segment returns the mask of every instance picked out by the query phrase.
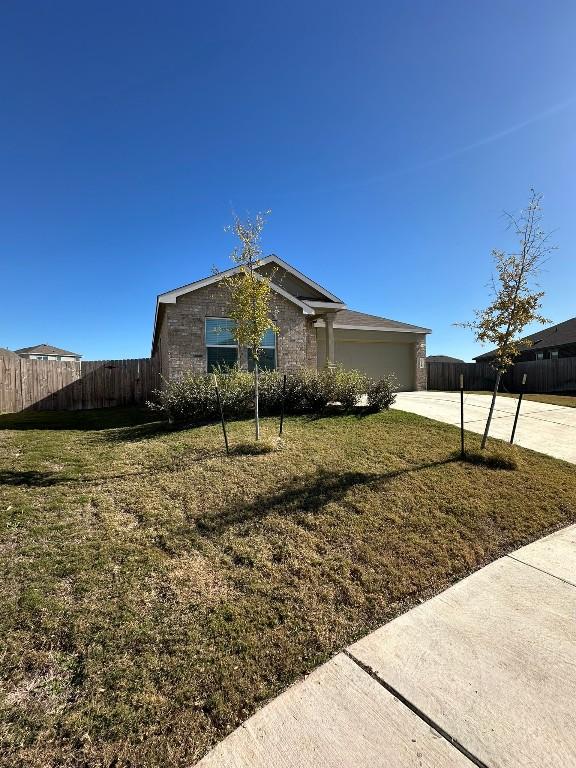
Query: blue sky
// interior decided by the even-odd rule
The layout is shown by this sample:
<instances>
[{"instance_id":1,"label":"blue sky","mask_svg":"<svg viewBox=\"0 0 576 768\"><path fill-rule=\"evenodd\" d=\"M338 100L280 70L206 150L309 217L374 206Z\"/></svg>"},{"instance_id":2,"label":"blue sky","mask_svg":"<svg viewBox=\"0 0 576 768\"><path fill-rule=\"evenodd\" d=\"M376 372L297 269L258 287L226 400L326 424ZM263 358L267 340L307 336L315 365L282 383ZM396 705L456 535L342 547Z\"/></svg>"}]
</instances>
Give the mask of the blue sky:
<instances>
[{"instance_id":1,"label":"blue sky","mask_svg":"<svg viewBox=\"0 0 576 768\"><path fill-rule=\"evenodd\" d=\"M46 342L82 353L87 359L148 356L156 294L207 275L213 264L225 269L233 242L224 229L232 214L272 209L263 245L342 297L352 308L433 328L428 351L470 358L477 350L470 333L451 325L486 303L492 247L513 247L500 211L522 207L532 186L544 193L545 222L559 246L542 277L546 315L558 322L576 314L576 57L574 53L576 6L573 2L425 0L374 2L196 2L5 0L0 6L0 255L4 309L0 323L0 345L12 348Z\"/></svg>"}]
</instances>

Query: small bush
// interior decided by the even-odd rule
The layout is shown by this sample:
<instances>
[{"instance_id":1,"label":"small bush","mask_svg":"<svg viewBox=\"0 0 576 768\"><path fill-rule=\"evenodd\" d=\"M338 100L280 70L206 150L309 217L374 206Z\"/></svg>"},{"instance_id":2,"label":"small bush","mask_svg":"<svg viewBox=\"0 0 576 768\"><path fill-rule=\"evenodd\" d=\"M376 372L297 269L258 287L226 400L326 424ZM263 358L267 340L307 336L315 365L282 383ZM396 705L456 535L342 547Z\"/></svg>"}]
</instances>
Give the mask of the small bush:
<instances>
[{"instance_id":1,"label":"small bush","mask_svg":"<svg viewBox=\"0 0 576 768\"><path fill-rule=\"evenodd\" d=\"M396 397L394 392L395 380L393 376L388 376L378 380L371 381L367 389L367 409L371 412L378 412L389 409L394 402Z\"/></svg>"},{"instance_id":2,"label":"small bush","mask_svg":"<svg viewBox=\"0 0 576 768\"><path fill-rule=\"evenodd\" d=\"M154 393L155 400L147 404L151 409L163 412L173 422L199 422L210 421L219 417L218 405L213 374L199 374L188 372L180 379L167 382L164 388ZM216 372L223 409L228 417L239 417L249 412L253 405L254 397L252 374L235 368L222 368Z\"/></svg>"},{"instance_id":3,"label":"small bush","mask_svg":"<svg viewBox=\"0 0 576 768\"><path fill-rule=\"evenodd\" d=\"M340 367L327 372L331 381L332 392L330 392L331 398L330 402L339 402L345 411L351 411L358 403L363 394L365 394L371 385L371 383L367 376L356 370L347 370Z\"/></svg>"},{"instance_id":4,"label":"small bush","mask_svg":"<svg viewBox=\"0 0 576 768\"><path fill-rule=\"evenodd\" d=\"M375 383L359 371L338 367L322 370L306 369L287 375L284 408L285 414L324 413L330 405L339 404L340 411L349 412L355 408L363 394L368 393L369 406L374 410L387 409L394 399L389 378ZM189 423L199 423L217 419L219 415L215 388L212 374L197 374L189 372L179 380L167 382L164 388L154 393L155 401L148 404L152 409L163 412L172 422ZM253 374L236 368L220 369L217 376L225 418L237 418L251 415L254 404L254 383ZM281 411L284 385L283 374L277 371L261 371L259 378L260 411L262 415L278 415Z\"/></svg>"}]
</instances>

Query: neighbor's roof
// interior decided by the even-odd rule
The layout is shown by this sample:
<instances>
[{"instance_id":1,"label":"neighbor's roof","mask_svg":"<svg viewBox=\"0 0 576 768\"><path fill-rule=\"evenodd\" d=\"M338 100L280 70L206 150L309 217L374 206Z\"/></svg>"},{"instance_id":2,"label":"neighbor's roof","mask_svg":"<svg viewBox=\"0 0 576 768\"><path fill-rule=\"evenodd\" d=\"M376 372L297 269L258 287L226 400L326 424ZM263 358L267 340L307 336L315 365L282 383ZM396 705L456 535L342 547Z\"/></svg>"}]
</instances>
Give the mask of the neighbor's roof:
<instances>
[{"instance_id":1,"label":"neighbor's roof","mask_svg":"<svg viewBox=\"0 0 576 768\"><path fill-rule=\"evenodd\" d=\"M32 354L49 355L82 357L77 353L68 351L46 344L40 344L38 345L19 349L14 351L19 354Z\"/></svg>"},{"instance_id":2,"label":"neighbor's roof","mask_svg":"<svg viewBox=\"0 0 576 768\"><path fill-rule=\"evenodd\" d=\"M417 326L381 317L352 310L344 309L337 312L334 319L334 329L349 329L385 331L395 331L421 333L430 333L431 329ZM323 321L319 321L319 324L323 325Z\"/></svg>"},{"instance_id":3,"label":"neighbor's roof","mask_svg":"<svg viewBox=\"0 0 576 768\"><path fill-rule=\"evenodd\" d=\"M6 348L0 347L0 357L9 358L17 358L18 360L18 355L14 352Z\"/></svg>"},{"instance_id":4,"label":"neighbor's roof","mask_svg":"<svg viewBox=\"0 0 576 768\"><path fill-rule=\"evenodd\" d=\"M540 350L570 344L576 343L576 317L532 334L525 337L522 341L531 341L531 344L526 344L525 348ZM475 361L489 359L495 356L497 350L491 350L474 358Z\"/></svg>"},{"instance_id":5,"label":"neighbor's roof","mask_svg":"<svg viewBox=\"0 0 576 768\"><path fill-rule=\"evenodd\" d=\"M461 359L449 356L443 355L431 355L426 358L427 361L432 362L458 363L464 363L465 361Z\"/></svg>"}]
</instances>

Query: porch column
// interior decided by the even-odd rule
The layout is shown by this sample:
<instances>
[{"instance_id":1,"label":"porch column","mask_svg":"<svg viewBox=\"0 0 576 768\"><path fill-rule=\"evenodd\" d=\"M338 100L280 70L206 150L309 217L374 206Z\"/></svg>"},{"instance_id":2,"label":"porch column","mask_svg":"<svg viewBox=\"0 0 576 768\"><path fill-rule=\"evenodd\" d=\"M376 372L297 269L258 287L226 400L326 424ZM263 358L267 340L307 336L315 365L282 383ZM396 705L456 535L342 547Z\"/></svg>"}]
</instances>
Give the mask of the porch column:
<instances>
[{"instance_id":1,"label":"porch column","mask_svg":"<svg viewBox=\"0 0 576 768\"><path fill-rule=\"evenodd\" d=\"M333 327L334 317L333 313L327 313L324 318L326 330L326 363L327 367L334 366L335 362L334 347L334 331Z\"/></svg>"}]
</instances>

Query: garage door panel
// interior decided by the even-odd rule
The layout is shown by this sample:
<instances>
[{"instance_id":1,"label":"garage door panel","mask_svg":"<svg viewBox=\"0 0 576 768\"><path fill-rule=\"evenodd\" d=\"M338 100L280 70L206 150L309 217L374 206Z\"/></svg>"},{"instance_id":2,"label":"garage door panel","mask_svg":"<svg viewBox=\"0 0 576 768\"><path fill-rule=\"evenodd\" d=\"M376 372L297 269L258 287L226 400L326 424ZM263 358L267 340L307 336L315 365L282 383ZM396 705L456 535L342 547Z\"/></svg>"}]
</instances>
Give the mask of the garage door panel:
<instances>
[{"instance_id":1,"label":"garage door panel","mask_svg":"<svg viewBox=\"0 0 576 768\"><path fill-rule=\"evenodd\" d=\"M411 334L401 334L389 332L362 331L358 329L335 329L335 360L346 368L359 370L374 378L392 374L396 377L398 390L413 390L415 374L414 347L415 337ZM317 331L318 353L318 366L322 367L326 358L326 348L325 331L320 327Z\"/></svg>"},{"instance_id":2,"label":"garage door panel","mask_svg":"<svg viewBox=\"0 0 576 768\"><path fill-rule=\"evenodd\" d=\"M340 363L346 368L358 369L375 378L380 378L386 375L395 375L399 389L408 390L413 389L413 349L411 344L398 344L356 341L336 340L335 345L335 353L336 361Z\"/></svg>"}]
</instances>

